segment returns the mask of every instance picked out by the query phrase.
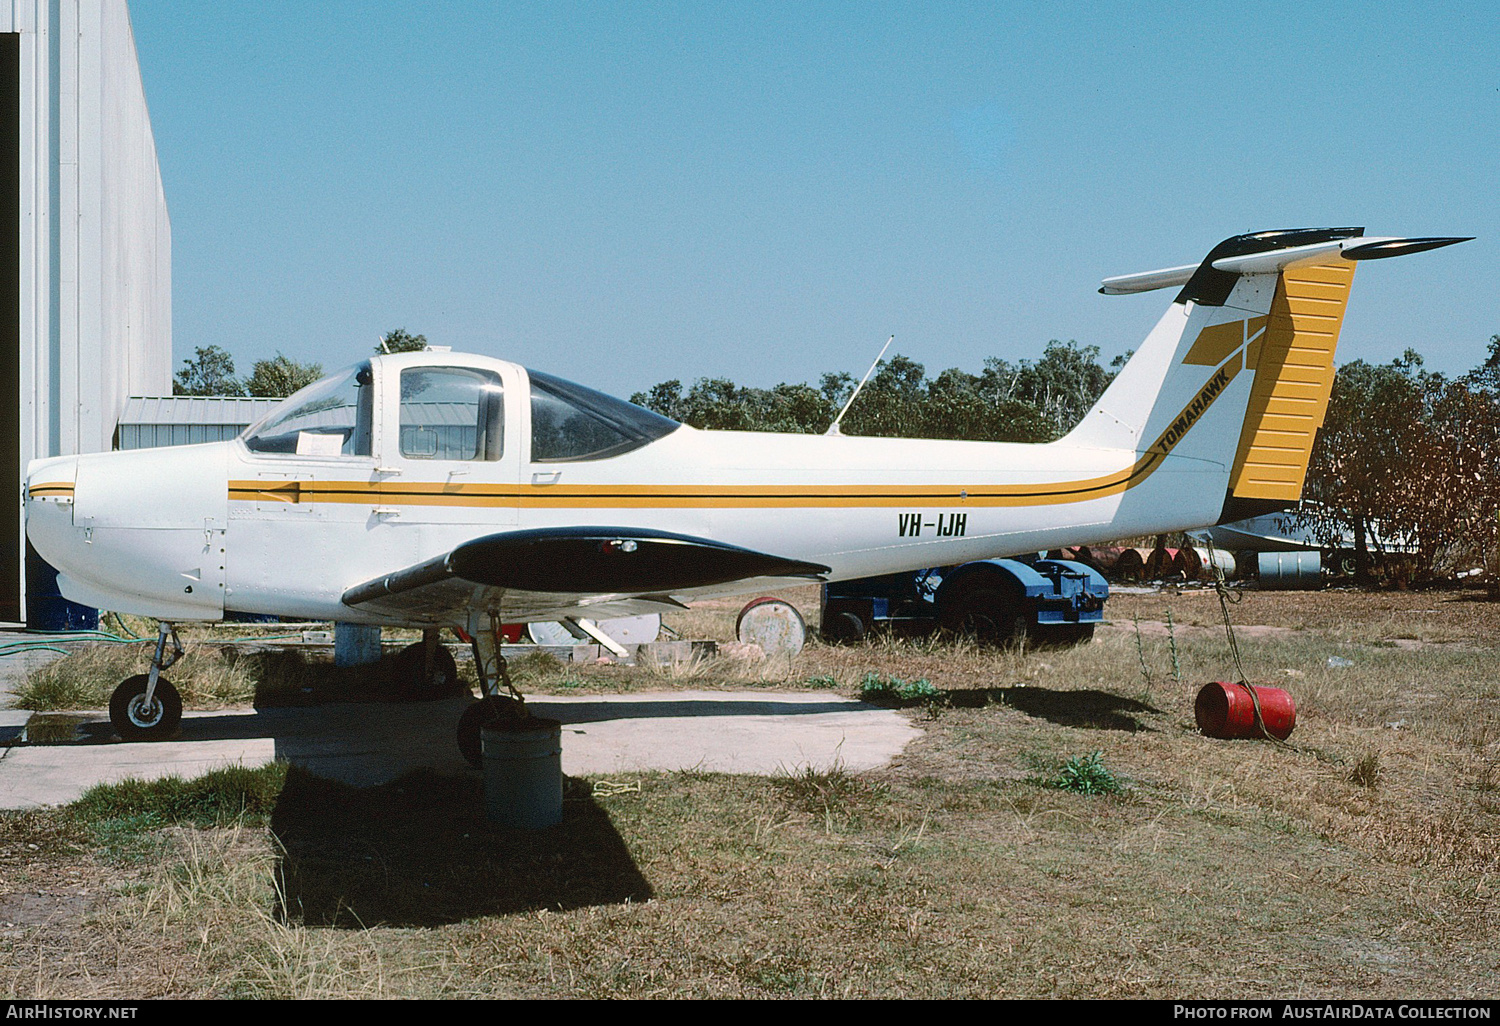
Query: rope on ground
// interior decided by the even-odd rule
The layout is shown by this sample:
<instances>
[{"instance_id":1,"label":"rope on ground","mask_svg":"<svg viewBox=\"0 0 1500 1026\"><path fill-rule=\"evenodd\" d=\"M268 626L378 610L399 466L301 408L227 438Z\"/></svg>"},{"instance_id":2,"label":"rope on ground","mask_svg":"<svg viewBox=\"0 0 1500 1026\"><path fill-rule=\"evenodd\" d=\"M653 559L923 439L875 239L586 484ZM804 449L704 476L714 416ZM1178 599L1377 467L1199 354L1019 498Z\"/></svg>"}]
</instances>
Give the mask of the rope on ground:
<instances>
[{"instance_id":1,"label":"rope on ground","mask_svg":"<svg viewBox=\"0 0 1500 1026\"><path fill-rule=\"evenodd\" d=\"M642 789L640 782L620 782L605 780L598 780L593 783L592 792L592 798L608 798L630 793L641 793Z\"/></svg>"}]
</instances>

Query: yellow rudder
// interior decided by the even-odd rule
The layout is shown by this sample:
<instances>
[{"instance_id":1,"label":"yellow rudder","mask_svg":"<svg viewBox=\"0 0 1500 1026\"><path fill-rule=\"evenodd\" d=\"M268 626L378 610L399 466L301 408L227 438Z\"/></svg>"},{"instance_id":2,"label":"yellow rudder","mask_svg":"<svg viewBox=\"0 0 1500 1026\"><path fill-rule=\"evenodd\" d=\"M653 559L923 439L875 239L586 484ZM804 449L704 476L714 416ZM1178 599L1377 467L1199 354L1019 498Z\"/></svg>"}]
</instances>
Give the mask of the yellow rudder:
<instances>
[{"instance_id":1,"label":"yellow rudder","mask_svg":"<svg viewBox=\"0 0 1500 1026\"><path fill-rule=\"evenodd\" d=\"M1248 348L1248 364L1256 369L1247 413L1230 478L1230 493L1237 498L1295 502L1300 498L1314 440L1326 414L1334 377L1334 356L1354 274L1355 263L1343 261L1288 267L1280 273L1265 335Z\"/></svg>"}]
</instances>

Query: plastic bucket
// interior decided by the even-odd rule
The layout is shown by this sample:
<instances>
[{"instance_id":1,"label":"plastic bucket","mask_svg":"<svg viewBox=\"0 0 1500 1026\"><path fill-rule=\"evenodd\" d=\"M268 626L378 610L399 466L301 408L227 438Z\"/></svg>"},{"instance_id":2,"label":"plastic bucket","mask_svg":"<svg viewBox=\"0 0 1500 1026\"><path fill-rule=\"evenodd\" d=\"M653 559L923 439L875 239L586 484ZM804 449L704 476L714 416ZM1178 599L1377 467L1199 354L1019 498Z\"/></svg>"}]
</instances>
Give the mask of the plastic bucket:
<instances>
[{"instance_id":1,"label":"plastic bucket","mask_svg":"<svg viewBox=\"0 0 1500 1026\"><path fill-rule=\"evenodd\" d=\"M336 622L334 626L334 661L336 666L344 667L375 664L381 660L381 627L343 622Z\"/></svg>"},{"instance_id":2,"label":"plastic bucket","mask_svg":"<svg viewBox=\"0 0 1500 1026\"><path fill-rule=\"evenodd\" d=\"M522 829L541 829L559 824L562 814L563 775L561 769L560 720L536 717L514 718L506 717L490 724L481 729L486 819L501 826Z\"/></svg>"},{"instance_id":3,"label":"plastic bucket","mask_svg":"<svg viewBox=\"0 0 1500 1026\"><path fill-rule=\"evenodd\" d=\"M1267 732L1277 739L1285 740L1295 728L1295 706L1289 693L1281 689L1262 685L1254 686L1236 683L1214 682L1203 686L1196 699L1194 708L1197 725L1205 735L1223 739L1258 738L1263 736L1256 724L1255 703L1250 693L1253 688L1255 698L1259 700L1261 718Z\"/></svg>"}]
</instances>

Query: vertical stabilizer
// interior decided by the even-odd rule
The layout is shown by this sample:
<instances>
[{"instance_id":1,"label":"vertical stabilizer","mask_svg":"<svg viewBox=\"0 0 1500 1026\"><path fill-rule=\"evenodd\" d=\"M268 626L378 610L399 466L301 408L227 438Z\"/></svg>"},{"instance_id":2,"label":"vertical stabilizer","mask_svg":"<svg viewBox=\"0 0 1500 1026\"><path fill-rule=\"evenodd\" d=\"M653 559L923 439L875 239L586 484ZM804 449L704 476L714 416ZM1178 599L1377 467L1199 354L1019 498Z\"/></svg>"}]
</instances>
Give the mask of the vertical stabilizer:
<instances>
[{"instance_id":1,"label":"vertical stabilizer","mask_svg":"<svg viewBox=\"0 0 1500 1026\"><path fill-rule=\"evenodd\" d=\"M1131 449L1140 454L1200 459L1220 464L1229 471L1224 517L1231 520L1288 506L1299 500L1317 430L1326 413L1334 377L1334 357L1357 261L1426 250L1466 240L1457 238L1371 239L1354 227L1280 230L1236 236L1217 245L1200 264L1107 279L1100 291L1116 295L1182 285L1171 307L1090 412L1064 440L1066 445Z\"/></svg>"}]
</instances>

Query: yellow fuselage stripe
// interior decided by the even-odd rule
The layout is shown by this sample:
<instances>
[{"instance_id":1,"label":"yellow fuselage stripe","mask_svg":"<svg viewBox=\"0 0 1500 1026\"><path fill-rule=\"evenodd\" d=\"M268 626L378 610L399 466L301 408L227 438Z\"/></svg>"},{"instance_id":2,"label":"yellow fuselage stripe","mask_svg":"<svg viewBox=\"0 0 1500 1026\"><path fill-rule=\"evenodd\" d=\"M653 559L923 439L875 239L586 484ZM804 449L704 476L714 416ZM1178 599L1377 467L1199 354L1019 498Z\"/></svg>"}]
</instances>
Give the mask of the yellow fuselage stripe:
<instances>
[{"instance_id":1,"label":"yellow fuselage stripe","mask_svg":"<svg viewBox=\"0 0 1500 1026\"><path fill-rule=\"evenodd\" d=\"M389 504L401 506L514 507L525 509L598 508L875 508L921 505L931 507L1009 507L1075 503L1119 494L1144 482L1236 376L1243 362L1237 354L1215 371L1203 388L1147 450L1129 467L1098 477L1064 482L981 486L838 485L504 485L291 480L283 481L230 480L228 498L237 502L282 503Z\"/></svg>"}]
</instances>

